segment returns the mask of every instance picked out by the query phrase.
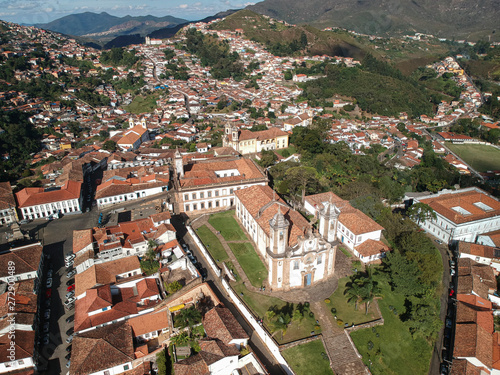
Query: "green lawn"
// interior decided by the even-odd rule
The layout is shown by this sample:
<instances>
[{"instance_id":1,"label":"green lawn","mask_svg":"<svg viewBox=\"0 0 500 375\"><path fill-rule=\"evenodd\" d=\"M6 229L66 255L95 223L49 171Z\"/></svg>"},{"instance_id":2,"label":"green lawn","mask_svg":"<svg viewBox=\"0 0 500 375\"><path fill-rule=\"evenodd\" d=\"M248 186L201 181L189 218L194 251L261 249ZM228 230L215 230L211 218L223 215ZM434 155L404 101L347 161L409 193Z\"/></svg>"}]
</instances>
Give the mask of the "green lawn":
<instances>
[{"instance_id":1,"label":"green lawn","mask_svg":"<svg viewBox=\"0 0 500 375\"><path fill-rule=\"evenodd\" d=\"M215 234L205 225L204 225L199 228L196 231L201 240L214 259L218 262L221 262L229 259L227 253L223 247L221 243Z\"/></svg>"},{"instance_id":2,"label":"green lawn","mask_svg":"<svg viewBox=\"0 0 500 375\"><path fill-rule=\"evenodd\" d=\"M350 253L345 247L341 246L340 245L340 249L344 255L345 255L349 258L352 257L351 251Z\"/></svg>"},{"instance_id":3,"label":"green lawn","mask_svg":"<svg viewBox=\"0 0 500 375\"><path fill-rule=\"evenodd\" d=\"M377 326L373 331L371 328L355 331L350 334L359 352L363 357L364 363L368 366L371 359L371 371L374 375L379 374L389 375L410 374L427 374L432 353L433 346L429 345L424 339L418 338L414 339L407 328L397 315L405 311L403 296L391 292L390 287L386 282L381 282L380 285L382 289L383 299L379 300L379 304L384 320L384 326ZM373 344L372 350L368 349L370 340ZM396 314L388 307L393 306L396 311Z\"/></svg>"},{"instance_id":4,"label":"green lawn","mask_svg":"<svg viewBox=\"0 0 500 375\"><path fill-rule=\"evenodd\" d=\"M336 308L336 313L331 316L337 315L337 319L350 325L354 323L355 325L374 320L378 318L376 311L372 304L369 309L367 315L365 315L365 304L358 306L358 310L354 310L354 305L348 303L347 299L344 295L345 285L350 279L346 277L339 280L337 289L330 297L330 303L326 305L329 312L332 308Z\"/></svg>"},{"instance_id":5,"label":"green lawn","mask_svg":"<svg viewBox=\"0 0 500 375\"><path fill-rule=\"evenodd\" d=\"M209 223L228 241L232 241L247 240L246 235L240 227L234 216L235 210L231 210L211 215L209 219Z\"/></svg>"},{"instance_id":6,"label":"green lawn","mask_svg":"<svg viewBox=\"0 0 500 375\"><path fill-rule=\"evenodd\" d=\"M316 340L309 343L300 345L284 350L282 354L289 364L294 372L298 375L333 375L333 372L330 366L328 357L321 356L321 353L325 353L325 349L321 340Z\"/></svg>"},{"instance_id":7,"label":"green lawn","mask_svg":"<svg viewBox=\"0 0 500 375\"><path fill-rule=\"evenodd\" d=\"M468 144L453 144L450 142L446 142L446 146L450 148L454 152L475 169L480 172L485 172L489 170L500 170L500 150L488 145Z\"/></svg>"},{"instance_id":8,"label":"green lawn","mask_svg":"<svg viewBox=\"0 0 500 375\"><path fill-rule=\"evenodd\" d=\"M160 95L160 93L155 93L145 96L141 95L135 96L132 102L127 106L125 108L128 112L136 114L140 114L146 112L150 112L157 107L156 102Z\"/></svg>"},{"instance_id":9,"label":"green lawn","mask_svg":"<svg viewBox=\"0 0 500 375\"><path fill-rule=\"evenodd\" d=\"M237 293L245 302L248 307L253 311L255 315L263 319L264 326L269 330L270 325L266 315L266 313L271 306L275 306L279 309L283 308L287 303L279 298L271 297L250 291L240 282L233 284L233 288ZM321 327L318 329L315 328L316 324L314 315L311 317L307 308L303 319L299 322L292 322L289 326L285 334L281 338L281 333L277 332L274 336L274 339L280 344L290 342L310 336L312 331L316 334L321 333Z\"/></svg>"},{"instance_id":10,"label":"green lawn","mask_svg":"<svg viewBox=\"0 0 500 375\"><path fill-rule=\"evenodd\" d=\"M282 156L283 156L283 151L287 150L289 153L289 155L292 155L296 153L297 152L296 148L292 145L287 148L283 149L275 150L275 152Z\"/></svg>"},{"instance_id":11,"label":"green lawn","mask_svg":"<svg viewBox=\"0 0 500 375\"><path fill-rule=\"evenodd\" d=\"M257 254L254 248L250 242L243 243L228 243L228 244L243 270L253 286L257 287L261 287L268 274L267 269Z\"/></svg>"}]
</instances>

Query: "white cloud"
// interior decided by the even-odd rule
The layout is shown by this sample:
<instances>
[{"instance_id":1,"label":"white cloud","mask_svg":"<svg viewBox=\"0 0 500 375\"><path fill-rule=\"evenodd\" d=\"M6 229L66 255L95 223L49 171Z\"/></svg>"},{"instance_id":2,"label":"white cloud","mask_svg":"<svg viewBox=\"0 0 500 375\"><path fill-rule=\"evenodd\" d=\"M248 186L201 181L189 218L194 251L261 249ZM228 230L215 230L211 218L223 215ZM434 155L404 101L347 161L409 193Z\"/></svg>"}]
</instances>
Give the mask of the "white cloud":
<instances>
[{"instance_id":1,"label":"white cloud","mask_svg":"<svg viewBox=\"0 0 500 375\"><path fill-rule=\"evenodd\" d=\"M188 4L180 4L178 7L182 9L187 9L188 8Z\"/></svg>"}]
</instances>

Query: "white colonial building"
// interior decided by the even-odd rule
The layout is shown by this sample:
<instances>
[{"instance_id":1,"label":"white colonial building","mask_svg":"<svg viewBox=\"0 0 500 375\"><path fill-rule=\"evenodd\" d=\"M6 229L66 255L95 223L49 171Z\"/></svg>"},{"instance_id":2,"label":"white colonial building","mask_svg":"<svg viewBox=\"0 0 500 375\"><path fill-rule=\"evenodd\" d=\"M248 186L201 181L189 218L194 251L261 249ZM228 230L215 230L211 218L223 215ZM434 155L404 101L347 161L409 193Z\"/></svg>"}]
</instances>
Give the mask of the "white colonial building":
<instances>
[{"instance_id":1,"label":"white colonial building","mask_svg":"<svg viewBox=\"0 0 500 375\"><path fill-rule=\"evenodd\" d=\"M435 194L422 197L414 197L412 203L422 203L426 204L432 208L436 214L436 219L431 219L419 222L418 225L429 233L446 243L459 241L472 242L476 242L478 235L485 233L496 231L500 229L500 203L497 199L480 189L474 187L454 191L448 190L444 190Z\"/></svg>"},{"instance_id":2,"label":"white colonial building","mask_svg":"<svg viewBox=\"0 0 500 375\"><path fill-rule=\"evenodd\" d=\"M382 258L389 249L386 245L381 242L382 231L384 228L362 212L354 208L346 201L331 192L327 192L305 197L304 202L305 211L319 219L320 213L327 205L332 204L339 210L338 223L336 227L335 238L350 250L362 261L366 263L375 261Z\"/></svg>"},{"instance_id":3,"label":"white colonial building","mask_svg":"<svg viewBox=\"0 0 500 375\"><path fill-rule=\"evenodd\" d=\"M215 160L205 161L184 165L180 153L176 152L175 161L176 173L174 177L176 212L182 212L195 215L226 209L234 206L235 191L256 185L267 185L267 178L260 168L251 159L243 159Z\"/></svg>"},{"instance_id":4,"label":"white colonial building","mask_svg":"<svg viewBox=\"0 0 500 375\"><path fill-rule=\"evenodd\" d=\"M334 235L339 211L333 206L328 205L320 216L319 233L313 233L312 226L300 213L292 209L267 186L255 186L235 192L236 202L236 216L245 228L253 240L259 253L265 260L268 271L268 281L272 289L288 290L315 284L333 275L337 245Z\"/></svg>"},{"instance_id":5,"label":"white colonial building","mask_svg":"<svg viewBox=\"0 0 500 375\"><path fill-rule=\"evenodd\" d=\"M59 213L64 214L68 214L81 213L81 206L82 202L81 191L81 183L79 182L68 180L62 187L45 189L41 188L26 188L17 193L16 196L18 203L18 207L22 214L23 218L31 220L41 218L46 218Z\"/></svg>"}]
</instances>

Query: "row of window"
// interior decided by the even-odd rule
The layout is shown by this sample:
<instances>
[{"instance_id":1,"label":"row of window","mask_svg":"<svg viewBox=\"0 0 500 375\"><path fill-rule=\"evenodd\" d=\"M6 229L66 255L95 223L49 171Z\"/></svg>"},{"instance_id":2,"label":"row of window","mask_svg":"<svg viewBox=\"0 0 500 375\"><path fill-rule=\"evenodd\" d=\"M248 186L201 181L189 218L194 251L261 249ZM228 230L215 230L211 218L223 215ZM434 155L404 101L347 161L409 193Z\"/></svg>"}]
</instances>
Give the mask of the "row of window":
<instances>
[{"instance_id":1,"label":"row of window","mask_svg":"<svg viewBox=\"0 0 500 375\"><path fill-rule=\"evenodd\" d=\"M222 199L224 200L218 200L205 202L195 203L191 205L192 204L186 204L185 207L185 211L193 211L200 210L209 209L227 206L227 199ZM234 203L233 199L230 199L229 204L231 207Z\"/></svg>"},{"instance_id":2,"label":"row of window","mask_svg":"<svg viewBox=\"0 0 500 375\"><path fill-rule=\"evenodd\" d=\"M67 207L78 207L78 203L75 199L71 201L67 201L57 202L49 204L41 205L25 208L22 209L23 214L32 213L36 213L40 211L43 212L47 212L51 211L54 212L60 209L63 209Z\"/></svg>"},{"instance_id":3,"label":"row of window","mask_svg":"<svg viewBox=\"0 0 500 375\"><path fill-rule=\"evenodd\" d=\"M191 200L202 199L206 198L205 197L205 192L198 192L200 193L193 192L195 193L191 193ZM212 197L212 191L208 191L207 190L206 195L207 199ZM190 195L186 193L185 195L184 193L184 201L186 201L190 200ZM218 197L220 191L218 190L214 190L213 193L214 197ZM227 195L227 189L222 189L221 191L221 195L223 196ZM229 194L232 195L235 189L231 188L229 190ZM238 187L237 190L239 189Z\"/></svg>"}]
</instances>

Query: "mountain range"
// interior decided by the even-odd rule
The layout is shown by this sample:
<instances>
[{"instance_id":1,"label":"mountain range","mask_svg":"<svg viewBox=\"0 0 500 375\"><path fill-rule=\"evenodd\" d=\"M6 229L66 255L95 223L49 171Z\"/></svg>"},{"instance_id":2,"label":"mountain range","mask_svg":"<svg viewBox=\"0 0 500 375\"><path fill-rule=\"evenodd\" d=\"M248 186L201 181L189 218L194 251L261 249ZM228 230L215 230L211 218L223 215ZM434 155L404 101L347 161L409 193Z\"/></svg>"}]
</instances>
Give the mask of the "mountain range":
<instances>
[{"instance_id":1,"label":"mountain range","mask_svg":"<svg viewBox=\"0 0 500 375\"><path fill-rule=\"evenodd\" d=\"M45 24L35 24L34 26L39 28L46 29L68 35L86 37L94 39L111 39L118 36L130 34L138 34L144 36L158 29L170 27L188 22L187 20L171 16L157 17L151 15L134 17L132 16L119 17L113 16L105 12L99 13L86 12L66 16Z\"/></svg>"},{"instance_id":2,"label":"mountain range","mask_svg":"<svg viewBox=\"0 0 500 375\"><path fill-rule=\"evenodd\" d=\"M295 24L301 24L308 23L317 27L340 27L371 35L394 35L419 32L452 39L465 39L471 41L481 39L500 40L500 32L496 33L500 18L500 0L481 0L477 1L461 0L307 0L265 0L247 7L252 11Z\"/></svg>"}]
</instances>

